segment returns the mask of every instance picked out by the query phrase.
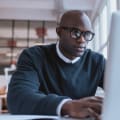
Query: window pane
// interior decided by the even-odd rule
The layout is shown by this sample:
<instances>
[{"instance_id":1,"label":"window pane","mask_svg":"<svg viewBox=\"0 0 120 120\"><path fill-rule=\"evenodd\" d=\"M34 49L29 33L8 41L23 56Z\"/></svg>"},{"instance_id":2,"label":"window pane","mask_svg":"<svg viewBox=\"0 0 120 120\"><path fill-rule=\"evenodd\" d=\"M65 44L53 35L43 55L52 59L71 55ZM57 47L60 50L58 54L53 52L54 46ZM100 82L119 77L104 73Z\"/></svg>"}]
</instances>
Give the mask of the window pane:
<instances>
[{"instance_id":1,"label":"window pane","mask_svg":"<svg viewBox=\"0 0 120 120\"><path fill-rule=\"evenodd\" d=\"M95 26L94 29L95 33L94 46L93 47L95 51L98 51L100 46L99 42L100 40L100 27L99 18L97 18L95 22Z\"/></svg>"},{"instance_id":2,"label":"window pane","mask_svg":"<svg viewBox=\"0 0 120 120\"><path fill-rule=\"evenodd\" d=\"M0 20L0 38L12 38L12 22L10 21L4 20L6 21ZM6 35L6 33L7 33L7 34Z\"/></svg>"},{"instance_id":3,"label":"window pane","mask_svg":"<svg viewBox=\"0 0 120 120\"><path fill-rule=\"evenodd\" d=\"M25 21L15 21L15 26L14 33L14 37L17 41L17 38L23 38L23 39L27 38L27 22Z\"/></svg>"},{"instance_id":4,"label":"window pane","mask_svg":"<svg viewBox=\"0 0 120 120\"><path fill-rule=\"evenodd\" d=\"M113 12L117 10L117 0L110 0L110 11Z\"/></svg>"}]
</instances>

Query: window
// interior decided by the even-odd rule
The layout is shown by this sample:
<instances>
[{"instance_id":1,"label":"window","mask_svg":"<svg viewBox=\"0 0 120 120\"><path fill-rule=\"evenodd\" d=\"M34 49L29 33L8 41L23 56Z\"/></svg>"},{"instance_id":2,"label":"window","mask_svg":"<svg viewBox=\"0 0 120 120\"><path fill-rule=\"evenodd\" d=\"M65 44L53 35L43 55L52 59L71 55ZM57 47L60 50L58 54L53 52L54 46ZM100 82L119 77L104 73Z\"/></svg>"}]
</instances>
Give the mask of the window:
<instances>
[{"instance_id":1,"label":"window","mask_svg":"<svg viewBox=\"0 0 120 120\"><path fill-rule=\"evenodd\" d=\"M107 59L107 47L109 42L108 39L110 24L112 11L113 12L117 10L117 6L118 8L120 5L117 5L117 3L120 3L120 0L107 0L106 4L102 10L99 16L97 16L97 17L94 24L94 29L96 34L95 36L94 47L93 47L95 51L102 53Z\"/></svg>"}]
</instances>

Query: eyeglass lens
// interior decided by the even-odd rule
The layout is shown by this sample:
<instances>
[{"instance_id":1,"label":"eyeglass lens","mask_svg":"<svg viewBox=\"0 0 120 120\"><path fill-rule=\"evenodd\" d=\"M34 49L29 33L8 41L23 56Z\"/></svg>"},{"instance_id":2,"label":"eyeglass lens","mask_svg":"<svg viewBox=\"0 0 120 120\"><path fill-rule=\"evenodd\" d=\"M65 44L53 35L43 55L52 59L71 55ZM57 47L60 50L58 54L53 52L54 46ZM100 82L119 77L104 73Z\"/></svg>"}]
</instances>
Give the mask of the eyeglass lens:
<instances>
[{"instance_id":1,"label":"eyeglass lens","mask_svg":"<svg viewBox=\"0 0 120 120\"><path fill-rule=\"evenodd\" d=\"M74 30L74 28L71 32L71 37L75 39L79 39L81 36L82 35L86 41L88 41L92 40L93 36L93 33L89 32L90 31L82 32L79 30Z\"/></svg>"}]
</instances>

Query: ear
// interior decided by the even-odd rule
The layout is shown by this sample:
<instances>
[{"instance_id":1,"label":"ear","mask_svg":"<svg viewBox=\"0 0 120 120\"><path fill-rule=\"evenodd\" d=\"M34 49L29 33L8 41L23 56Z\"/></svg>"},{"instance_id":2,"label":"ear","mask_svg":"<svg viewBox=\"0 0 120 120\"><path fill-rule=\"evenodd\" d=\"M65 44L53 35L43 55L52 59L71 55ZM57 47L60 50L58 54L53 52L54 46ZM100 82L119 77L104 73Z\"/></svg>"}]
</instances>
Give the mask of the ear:
<instances>
[{"instance_id":1,"label":"ear","mask_svg":"<svg viewBox=\"0 0 120 120\"><path fill-rule=\"evenodd\" d=\"M61 28L59 27L57 27L56 30L57 35L60 37L61 37Z\"/></svg>"}]
</instances>

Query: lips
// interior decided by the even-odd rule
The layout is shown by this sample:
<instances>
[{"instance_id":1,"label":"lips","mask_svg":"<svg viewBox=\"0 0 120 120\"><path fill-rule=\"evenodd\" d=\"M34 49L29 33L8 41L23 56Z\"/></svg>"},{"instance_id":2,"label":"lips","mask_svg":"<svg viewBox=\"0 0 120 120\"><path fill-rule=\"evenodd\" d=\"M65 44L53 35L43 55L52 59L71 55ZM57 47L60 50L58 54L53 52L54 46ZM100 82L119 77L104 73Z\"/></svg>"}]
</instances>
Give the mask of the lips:
<instances>
[{"instance_id":1,"label":"lips","mask_svg":"<svg viewBox=\"0 0 120 120\"><path fill-rule=\"evenodd\" d=\"M76 51L80 52L84 52L84 48L76 48Z\"/></svg>"},{"instance_id":2,"label":"lips","mask_svg":"<svg viewBox=\"0 0 120 120\"><path fill-rule=\"evenodd\" d=\"M74 46L75 50L83 52L84 51L86 47L81 46L83 47L81 47L80 45L79 47L75 47Z\"/></svg>"}]
</instances>

